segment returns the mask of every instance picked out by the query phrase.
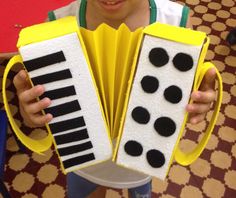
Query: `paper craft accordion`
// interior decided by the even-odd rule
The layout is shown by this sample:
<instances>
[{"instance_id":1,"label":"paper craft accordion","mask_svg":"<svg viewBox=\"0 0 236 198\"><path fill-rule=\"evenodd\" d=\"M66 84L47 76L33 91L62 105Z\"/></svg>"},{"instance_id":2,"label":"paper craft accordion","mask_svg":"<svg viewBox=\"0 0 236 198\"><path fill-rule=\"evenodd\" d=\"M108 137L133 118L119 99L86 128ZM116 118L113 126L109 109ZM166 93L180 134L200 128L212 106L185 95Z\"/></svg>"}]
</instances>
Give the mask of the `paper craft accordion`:
<instances>
[{"instance_id":1,"label":"paper craft accordion","mask_svg":"<svg viewBox=\"0 0 236 198\"><path fill-rule=\"evenodd\" d=\"M179 164L186 165L192 163L200 154L205 147L215 123L222 99L222 84L220 76L217 70L218 88L218 96L211 122L200 144L190 153L185 154L178 147L178 143L184 129L187 117L185 107L189 100L191 91L198 89L204 75L208 69L214 67L211 63L203 63L209 42L208 38L205 33L158 23L131 32L124 24L116 30L104 24L100 25L95 32L79 28L74 17L68 17L55 21L37 25L23 29L18 40L18 47L20 54L11 59L4 73L3 92L5 106L11 125L19 138L30 150L40 153L48 149L53 142L63 169L65 173L111 159L119 165L164 179L174 157ZM41 140L33 140L19 130L10 112L5 90L5 81L10 68L17 62L22 62L28 72L33 85L44 84L46 92L40 98L49 97L53 102L44 112L52 114L54 118L47 126L48 136ZM117 141L114 149L112 145L113 140Z\"/></svg>"}]
</instances>

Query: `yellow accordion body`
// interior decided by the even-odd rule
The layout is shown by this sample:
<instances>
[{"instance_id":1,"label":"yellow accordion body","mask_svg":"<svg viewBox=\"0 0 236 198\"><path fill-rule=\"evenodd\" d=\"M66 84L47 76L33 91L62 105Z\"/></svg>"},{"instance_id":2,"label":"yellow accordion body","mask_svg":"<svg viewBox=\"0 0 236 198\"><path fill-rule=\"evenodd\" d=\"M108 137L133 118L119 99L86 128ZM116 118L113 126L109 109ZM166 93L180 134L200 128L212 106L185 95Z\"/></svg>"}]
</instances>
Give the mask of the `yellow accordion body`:
<instances>
[{"instance_id":1,"label":"yellow accordion body","mask_svg":"<svg viewBox=\"0 0 236 198\"><path fill-rule=\"evenodd\" d=\"M202 152L211 134L218 114L222 98L222 84L220 75L217 70L218 88L218 96L213 115L210 123L201 142L191 153L184 153L177 147L183 132L187 118L184 108L189 101L189 97L192 90L197 90L207 70L215 66L210 63L204 63L209 41L205 33L177 27L156 23L144 28L140 28L132 32L123 24L116 30L105 24L100 25L94 32L78 27L75 17L67 17L56 21L37 25L23 29L20 34L18 45L20 55L14 57L9 63L4 74L3 87L3 95L5 107L11 124L17 136L28 148L37 153L41 153L47 150L53 142L56 149L63 169L65 173L111 159L119 165L161 178L165 178L174 156L178 163L185 165L192 163ZM34 140L26 136L17 126L10 112L5 90L7 74L12 66L18 62L23 62L34 86L41 82L46 82L50 91L54 85L50 77L61 83L55 85L62 93L65 85L70 86L70 77L75 85L71 84L70 89L73 85L77 96L65 96L66 102L61 102L55 97L55 105L44 112L55 113L55 120L46 126L49 132L47 137L41 140ZM182 58L186 58L185 65L190 64L190 68L181 68ZM47 77L53 67L58 69L55 74ZM65 72L69 69L68 79L64 79L67 73L62 73L61 68ZM179 119L168 119L175 113ZM70 122L66 123L67 117L66 110L70 116ZM164 92L165 100L156 90ZM116 147L111 146L116 139ZM165 65L171 68L164 71ZM186 73L192 69L191 75ZM59 111L54 106L60 106ZM72 127L79 122L78 127ZM154 103L159 100L164 102ZM39 68L43 64L44 69ZM177 76L171 76L176 72ZM42 69L43 74L39 74ZM76 98L69 100L70 97Z\"/></svg>"}]
</instances>

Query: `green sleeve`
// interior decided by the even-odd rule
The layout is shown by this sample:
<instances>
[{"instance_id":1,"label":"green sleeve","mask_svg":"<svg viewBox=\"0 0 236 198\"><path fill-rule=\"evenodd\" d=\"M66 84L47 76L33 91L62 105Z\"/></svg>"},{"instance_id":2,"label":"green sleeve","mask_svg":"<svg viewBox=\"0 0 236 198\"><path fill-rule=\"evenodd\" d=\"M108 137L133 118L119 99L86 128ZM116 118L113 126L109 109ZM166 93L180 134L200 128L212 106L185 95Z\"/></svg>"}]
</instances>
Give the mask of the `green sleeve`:
<instances>
[{"instance_id":1,"label":"green sleeve","mask_svg":"<svg viewBox=\"0 0 236 198\"><path fill-rule=\"evenodd\" d=\"M188 18L189 16L189 11L190 11L189 7L185 6L184 5L182 12L182 16L180 24L180 27L186 27Z\"/></svg>"},{"instance_id":2,"label":"green sleeve","mask_svg":"<svg viewBox=\"0 0 236 198\"><path fill-rule=\"evenodd\" d=\"M49 11L48 13L48 17L49 21L53 21L56 20L56 17L54 12L53 11Z\"/></svg>"}]
</instances>

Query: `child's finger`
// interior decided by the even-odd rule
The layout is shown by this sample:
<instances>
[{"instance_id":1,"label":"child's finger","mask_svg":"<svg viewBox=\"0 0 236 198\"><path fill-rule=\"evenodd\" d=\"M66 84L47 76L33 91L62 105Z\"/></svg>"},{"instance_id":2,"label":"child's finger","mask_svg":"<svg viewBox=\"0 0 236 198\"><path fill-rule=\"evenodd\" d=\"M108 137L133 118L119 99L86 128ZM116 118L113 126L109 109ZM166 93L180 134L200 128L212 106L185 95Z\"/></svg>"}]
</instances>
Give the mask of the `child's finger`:
<instances>
[{"instance_id":1,"label":"child's finger","mask_svg":"<svg viewBox=\"0 0 236 198\"><path fill-rule=\"evenodd\" d=\"M46 108L51 104L51 100L49 98L45 98L41 100L27 105L24 109L26 113L31 114L35 114L40 112Z\"/></svg>"},{"instance_id":2,"label":"child's finger","mask_svg":"<svg viewBox=\"0 0 236 198\"><path fill-rule=\"evenodd\" d=\"M215 99L215 91L211 89L207 90L209 91L195 91L191 94L191 98L194 102L201 103L212 103Z\"/></svg>"},{"instance_id":3,"label":"child's finger","mask_svg":"<svg viewBox=\"0 0 236 198\"><path fill-rule=\"evenodd\" d=\"M17 92L21 92L27 89L28 89L29 85L30 87L29 82L27 79L27 77L28 79L26 71L22 70L18 72L15 76L13 80L13 83L17 91Z\"/></svg>"},{"instance_id":4,"label":"child's finger","mask_svg":"<svg viewBox=\"0 0 236 198\"><path fill-rule=\"evenodd\" d=\"M196 115L191 117L189 120L189 121L191 124L195 124L199 123L204 120L205 116L205 114L196 114Z\"/></svg>"},{"instance_id":5,"label":"child's finger","mask_svg":"<svg viewBox=\"0 0 236 198\"><path fill-rule=\"evenodd\" d=\"M216 70L213 68L212 68L208 70L205 75L201 84L200 89L200 90L205 91L210 89L214 89L215 83L216 74Z\"/></svg>"},{"instance_id":6,"label":"child's finger","mask_svg":"<svg viewBox=\"0 0 236 198\"><path fill-rule=\"evenodd\" d=\"M32 101L35 100L35 99L43 94L45 90L43 86L42 85L38 85L30 89L23 92L18 96L20 101L23 105Z\"/></svg>"},{"instance_id":7,"label":"child's finger","mask_svg":"<svg viewBox=\"0 0 236 198\"><path fill-rule=\"evenodd\" d=\"M195 103L191 104L188 104L186 107L186 111L192 114L200 114L205 113L209 111L211 106L210 103Z\"/></svg>"},{"instance_id":8,"label":"child's finger","mask_svg":"<svg viewBox=\"0 0 236 198\"><path fill-rule=\"evenodd\" d=\"M45 126L45 124L50 122L52 119L53 118L51 114L41 115L43 114L34 114L36 115L32 115L30 118L30 120L25 120L25 124L28 126L33 127L40 127Z\"/></svg>"}]
</instances>

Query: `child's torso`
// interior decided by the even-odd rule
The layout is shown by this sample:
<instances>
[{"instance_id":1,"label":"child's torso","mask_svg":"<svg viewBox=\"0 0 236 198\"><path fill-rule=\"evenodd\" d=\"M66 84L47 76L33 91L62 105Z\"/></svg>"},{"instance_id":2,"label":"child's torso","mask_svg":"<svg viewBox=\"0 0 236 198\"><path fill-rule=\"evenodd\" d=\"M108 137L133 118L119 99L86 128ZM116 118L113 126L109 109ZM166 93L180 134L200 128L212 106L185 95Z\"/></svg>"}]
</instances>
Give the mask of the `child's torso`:
<instances>
[{"instance_id":1,"label":"child's torso","mask_svg":"<svg viewBox=\"0 0 236 198\"><path fill-rule=\"evenodd\" d=\"M151 180L151 177L134 171L117 166L116 164L110 161L108 161L99 164L76 171L77 174L97 184L115 188L131 188L139 186L144 184ZM165 0L149 0L150 6L150 23L159 22L168 24L172 25L185 27L187 21L189 9L188 8L173 2ZM49 13L49 20L53 20L67 16L77 16L78 24L82 27L86 27L86 1L82 0L78 0L66 6L53 11Z\"/></svg>"}]
</instances>

